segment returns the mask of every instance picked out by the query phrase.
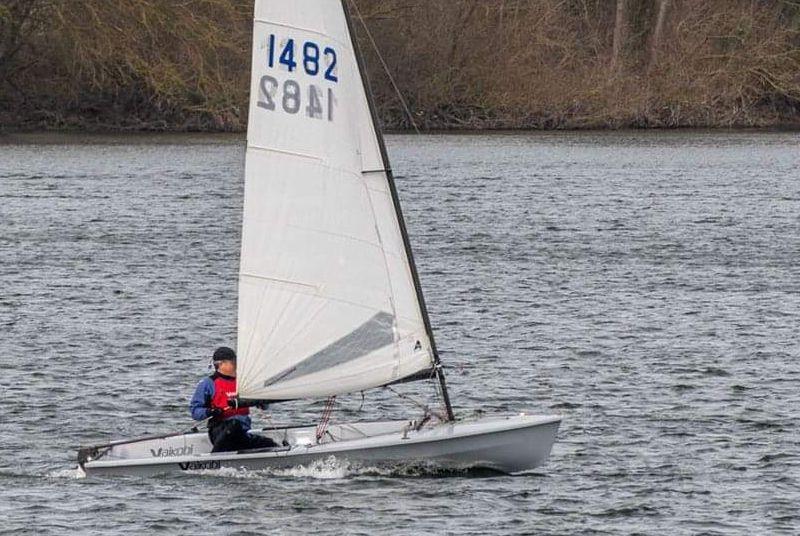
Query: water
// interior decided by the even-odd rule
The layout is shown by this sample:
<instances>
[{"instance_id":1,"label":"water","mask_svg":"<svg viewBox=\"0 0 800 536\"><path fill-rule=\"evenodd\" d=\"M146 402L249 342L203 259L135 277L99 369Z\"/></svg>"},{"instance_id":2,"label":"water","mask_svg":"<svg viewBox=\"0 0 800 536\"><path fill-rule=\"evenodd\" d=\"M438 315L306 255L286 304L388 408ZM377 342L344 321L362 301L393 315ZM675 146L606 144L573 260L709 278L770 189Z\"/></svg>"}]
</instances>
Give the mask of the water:
<instances>
[{"instance_id":1,"label":"water","mask_svg":"<svg viewBox=\"0 0 800 536\"><path fill-rule=\"evenodd\" d=\"M388 144L457 413L532 410L566 417L548 465L527 476L443 475L410 469L359 468L333 463L270 473L212 472L155 478L79 478L74 460L78 444L188 427L185 404L215 345L234 343L243 152L241 139L228 137L29 138L0 146L0 359L3 410L0 422L0 532L12 534L262 534L267 533L396 534L796 534L800 528L800 338L800 138L797 134L676 132L389 137ZM401 417L417 411L389 393L376 392L343 400L338 418ZM321 405L298 403L274 408L275 421L313 421ZM406 386L403 392L429 399L428 384Z\"/></svg>"}]
</instances>

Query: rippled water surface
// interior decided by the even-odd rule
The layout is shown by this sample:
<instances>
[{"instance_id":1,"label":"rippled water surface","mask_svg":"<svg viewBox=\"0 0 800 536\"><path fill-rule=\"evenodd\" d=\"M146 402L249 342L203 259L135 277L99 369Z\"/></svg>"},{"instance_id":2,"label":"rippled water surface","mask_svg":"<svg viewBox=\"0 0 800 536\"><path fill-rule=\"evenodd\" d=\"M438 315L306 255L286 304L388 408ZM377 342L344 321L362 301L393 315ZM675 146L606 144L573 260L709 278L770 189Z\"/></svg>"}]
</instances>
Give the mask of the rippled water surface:
<instances>
[{"instance_id":1,"label":"rippled water surface","mask_svg":"<svg viewBox=\"0 0 800 536\"><path fill-rule=\"evenodd\" d=\"M800 337L800 136L795 134L677 132L391 137L387 141L457 413L527 411L563 414L564 421L549 463L534 474L516 477L476 474L439 475L408 469L358 468L329 463L272 473L213 472L154 478L78 478L74 458L78 444L189 427L186 403L215 345L235 343L236 278L242 197L243 142L240 138L198 137L26 138L0 141L0 385L0 532L18 534L261 534L273 532L330 534L419 533L482 534L797 534L800 526ZM418 410L389 392L343 399L336 417L342 420L413 416ZM303 402L273 408L276 422L314 421L321 405ZM423 383L401 387L403 393L428 400L431 386Z\"/></svg>"}]
</instances>

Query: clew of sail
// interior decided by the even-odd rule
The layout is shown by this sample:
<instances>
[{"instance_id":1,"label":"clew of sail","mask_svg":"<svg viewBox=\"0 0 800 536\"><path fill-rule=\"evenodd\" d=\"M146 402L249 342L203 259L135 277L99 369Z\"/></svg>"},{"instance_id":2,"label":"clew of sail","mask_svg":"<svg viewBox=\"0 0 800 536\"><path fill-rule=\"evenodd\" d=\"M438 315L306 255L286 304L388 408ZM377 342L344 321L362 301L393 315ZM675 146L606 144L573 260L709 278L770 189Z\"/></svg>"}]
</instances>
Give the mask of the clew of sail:
<instances>
[{"instance_id":1,"label":"clew of sail","mask_svg":"<svg viewBox=\"0 0 800 536\"><path fill-rule=\"evenodd\" d=\"M238 309L238 391L241 398L270 400L320 397L377 387L433 369L434 360L392 196L390 184L341 0L294 0L287 2L256 0L255 15Z\"/></svg>"}]
</instances>

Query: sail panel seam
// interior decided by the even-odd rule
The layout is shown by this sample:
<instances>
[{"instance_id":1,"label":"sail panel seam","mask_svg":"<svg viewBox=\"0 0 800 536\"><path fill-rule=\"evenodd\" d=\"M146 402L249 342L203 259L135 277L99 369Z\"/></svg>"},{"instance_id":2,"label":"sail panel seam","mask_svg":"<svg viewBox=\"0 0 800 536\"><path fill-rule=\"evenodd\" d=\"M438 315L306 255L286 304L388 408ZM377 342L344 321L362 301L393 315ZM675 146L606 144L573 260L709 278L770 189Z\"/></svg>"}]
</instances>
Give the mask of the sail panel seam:
<instances>
[{"instance_id":1,"label":"sail panel seam","mask_svg":"<svg viewBox=\"0 0 800 536\"><path fill-rule=\"evenodd\" d=\"M306 390L308 390L307 386L312 386L316 388L331 383L329 380L313 380L313 373L306 376L300 376L291 381L295 381L305 378L306 381L300 385L288 386L281 382L262 388L267 394L271 391L292 390L296 390L302 387ZM433 370L428 360L426 360L426 366L417 368L411 373L401 374L397 372L392 373L389 380L385 383L378 384L370 388L380 388L398 382L398 380L415 376L421 373ZM392 366L387 362L383 362L372 366L366 366L358 372L343 375L339 377L345 383L350 379L361 377L366 372L372 372ZM327 395L317 395L322 396L340 395L363 390L359 388L348 389L348 390L331 392ZM352 360L354 361L362 361L373 356L385 347L377 349L370 353ZM427 379L427 377L420 377L420 379ZM337 365L335 368L342 365Z\"/></svg>"},{"instance_id":2,"label":"sail panel seam","mask_svg":"<svg viewBox=\"0 0 800 536\"><path fill-rule=\"evenodd\" d=\"M247 148L257 150L268 152L273 152L281 154L293 156L320 161L323 161L323 158L318 156L302 153L295 151L286 150L252 144L248 142Z\"/></svg>"},{"instance_id":3,"label":"sail panel seam","mask_svg":"<svg viewBox=\"0 0 800 536\"><path fill-rule=\"evenodd\" d=\"M256 274L247 272L239 272L240 277L245 277L263 280L287 285L288 286L298 286L312 289L316 291L319 291L319 286L312 284L296 281L273 277L265 275Z\"/></svg>"},{"instance_id":4,"label":"sail panel seam","mask_svg":"<svg viewBox=\"0 0 800 536\"><path fill-rule=\"evenodd\" d=\"M340 233L296 225L288 225L288 224L283 227L324 235L341 238L366 245L378 249L393 257L403 259L405 258L405 252L399 249L397 250L386 249L380 244L348 234ZM272 223L264 219L258 218L252 218L253 221L260 221L264 223Z\"/></svg>"},{"instance_id":5,"label":"sail panel seam","mask_svg":"<svg viewBox=\"0 0 800 536\"><path fill-rule=\"evenodd\" d=\"M253 22L262 24L276 26L303 32L306 32L325 37L331 41L343 46L347 48L347 44L339 38L332 36L322 31L282 22L271 21L259 18L255 18Z\"/></svg>"},{"instance_id":6,"label":"sail panel seam","mask_svg":"<svg viewBox=\"0 0 800 536\"><path fill-rule=\"evenodd\" d=\"M356 180L361 180L365 174L385 173L387 174L392 171L385 169L366 170L355 169L332 165L325 157L313 155L305 153L252 144L248 142L247 148L270 153L270 152L289 156L295 156L316 161L320 167L328 170L332 170ZM336 175L330 180L337 180Z\"/></svg>"}]
</instances>

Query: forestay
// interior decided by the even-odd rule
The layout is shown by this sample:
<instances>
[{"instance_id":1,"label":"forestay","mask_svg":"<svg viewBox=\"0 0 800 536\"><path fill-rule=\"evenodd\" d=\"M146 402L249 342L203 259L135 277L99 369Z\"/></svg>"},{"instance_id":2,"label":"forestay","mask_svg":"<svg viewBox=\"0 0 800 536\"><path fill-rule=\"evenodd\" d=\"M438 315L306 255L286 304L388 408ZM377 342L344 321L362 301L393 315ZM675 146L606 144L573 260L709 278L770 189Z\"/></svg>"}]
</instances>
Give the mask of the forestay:
<instances>
[{"instance_id":1,"label":"forestay","mask_svg":"<svg viewBox=\"0 0 800 536\"><path fill-rule=\"evenodd\" d=\"M239 294L238 351L239 355L238 392L243 399L288 399L329 396L384 385L433 368L433 358L383 160L341 0L260 1L256 1Z\"/></svg>"}]
</instances>

